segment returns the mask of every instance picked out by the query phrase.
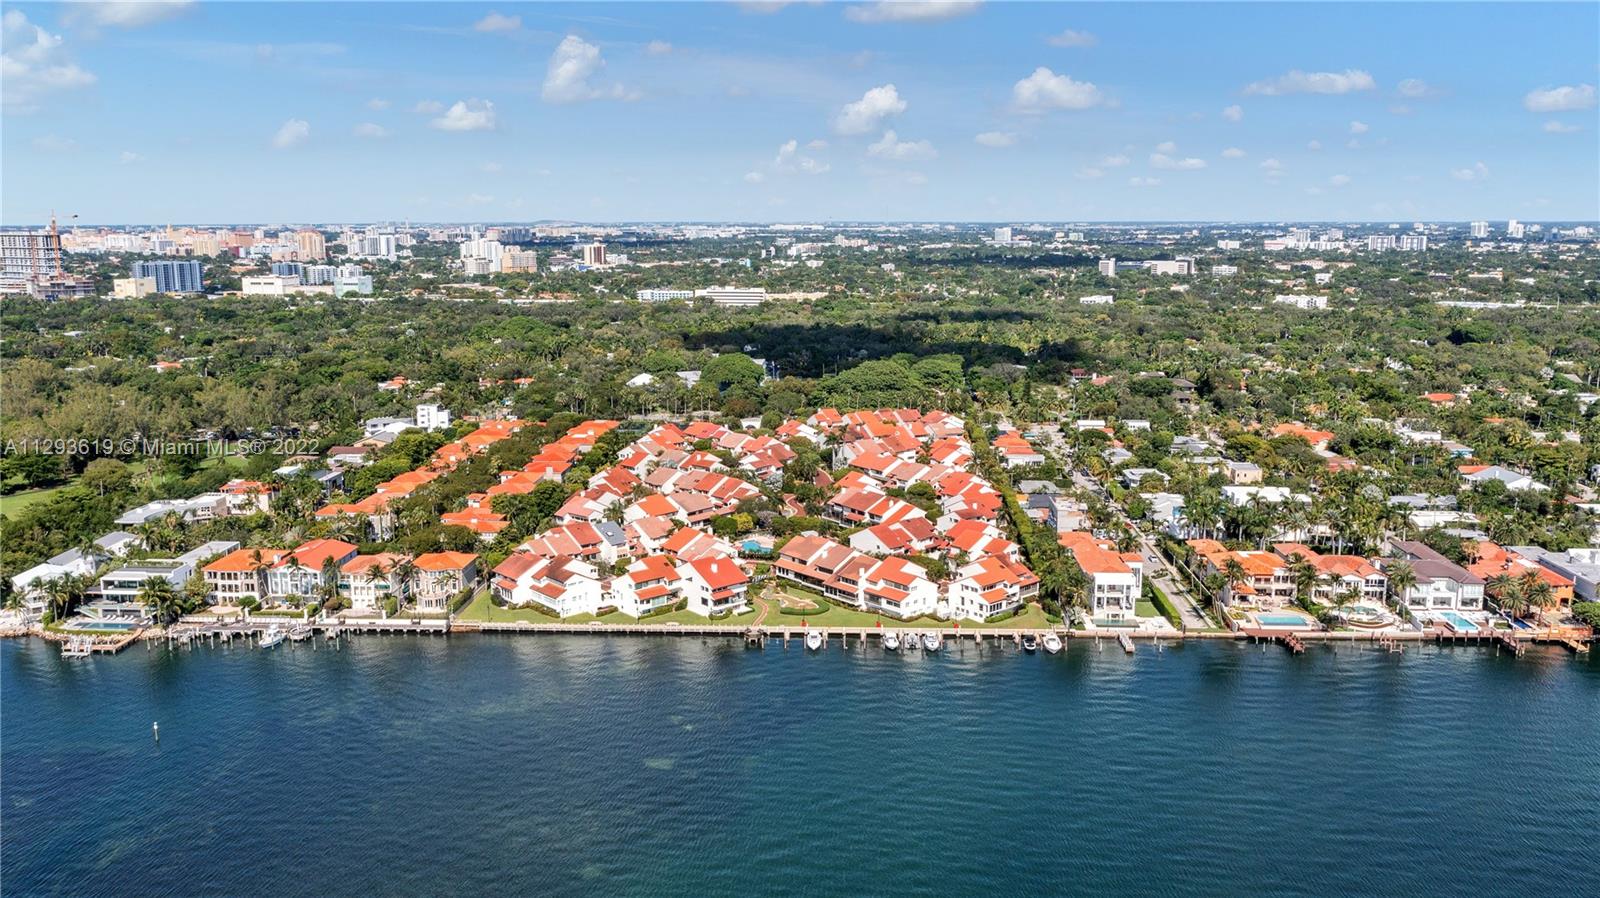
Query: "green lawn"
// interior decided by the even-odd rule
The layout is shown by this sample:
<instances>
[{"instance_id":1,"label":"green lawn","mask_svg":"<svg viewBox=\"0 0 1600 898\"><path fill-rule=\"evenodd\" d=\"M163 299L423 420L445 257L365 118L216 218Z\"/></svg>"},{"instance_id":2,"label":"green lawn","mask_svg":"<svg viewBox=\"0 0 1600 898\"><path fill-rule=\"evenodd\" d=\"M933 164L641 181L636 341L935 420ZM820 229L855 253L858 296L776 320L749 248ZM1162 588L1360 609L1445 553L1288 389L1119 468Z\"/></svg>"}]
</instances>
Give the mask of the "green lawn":
<instances>
[{"instance_id":1,"label":"green lawn","mask_svg":"<svg viewBox=\"0 0 1600 898\"><path fill-rule=\"evenodd\" d=\"M29 506L49 499L65 487L58 486L14 493L0 497L0 514L12 516L20 513Z\"/></svg>"},{"instance_id":2,"label":"green lawn","mask_svg":"<svg viewBox=\"0 0 1600 898\"><path fill-rule=\"evenodd\" d=\"M477 596L460 613L456 619L463 621L521 622L579 624L595 622L618 625L659 625L671 623L686 625L700 625L709 624L733 626L746 625L754 621L760 612L752 611L715 621L686 610L649 617L641 621L620 612L612 612L598 617L586 614L560 619L530 608L501 608L492 605L488 593L484 592Z\"/></svg>"}]
</instances>

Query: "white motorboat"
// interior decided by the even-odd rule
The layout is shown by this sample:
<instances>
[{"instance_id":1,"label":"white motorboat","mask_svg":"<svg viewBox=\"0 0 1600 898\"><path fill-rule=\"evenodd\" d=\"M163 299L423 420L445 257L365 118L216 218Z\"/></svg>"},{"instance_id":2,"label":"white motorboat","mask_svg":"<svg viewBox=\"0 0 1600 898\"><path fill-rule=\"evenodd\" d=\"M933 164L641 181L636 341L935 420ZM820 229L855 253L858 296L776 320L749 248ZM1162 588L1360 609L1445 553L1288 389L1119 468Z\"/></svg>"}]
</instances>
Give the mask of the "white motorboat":
<instances>
[{"instance_id":1,"label":"white motorboat","mask_svg":"<svg viewBox=\"0 0 1600 898\"><path fill-rule=\"evenodd\" d=\"M939 651L942 646L942 638L940 635L931 633L922 635L922 648L927 651L934 652Z\"/></svg>"},{"instance_id":2,"label":"white motorboat","mask_svg":"<svg viewBox=\"0 0 1600 898\"><path fill-rule=\"evenodd\" d=\"M883 633L882 640L883 648L888 651L897 651L901 646L899 634L892 632Z\"/></svg>"},{"instance_id":3,"label":"white motorboat","mask_svg":"<svg viewBox=\"0 0 1600 898\"><path fill-rule=\"evenodd\" d=\"M301 623L293 626L289 629L287 635L290 640L294 642L301 642L311 638L313 634L312 626L307 623Z\"/></svg>"},{"instance_id":4,"label":"white motorboat","mask_svg":"<svg viewBox=\"0 0 1600 898\"><path fill-rule=\"evenodd\" d=\"M1039 646L1037 635L1030 633L1023 636L1021 645L1024 651L1031 654L1036 652Z\"/></svg>"},{"instance_id":5,"label":"white motorboat","mask_svg":"<svg viewBox=\"0 0 1600 898\"><path fill-rule=\"evenodd\" d=\"M258 645L258 647L263 649L275 647L284 641L286 637L286 633L277 624L273 624L266 629L261 635Z\"/></svg>"},{"instance_id":6,"label":"white motorboat","mask_svg":"<svg viewBox=\"0 0 1600 898\"><path fill-rule=\"evenodd\" d=\"M824 644L824 637L819 631L811 631L806 634L805 642L808 649L812 651L817 651L822 649Z\"/></svg>"},{"instance_id":7,"label":"white motorboat","mask_svg":"<svg viewBox=\"0 0 1600 898\"><path fill-rule=\"evenodd\" d=\"M1042 645L1046 652L1052 654L1059 653L1063 647L1063 642L1059 635L1053 632L1047 632L1042 639Z\"/></svg>"},{"instance_id":8,"label":"white motorboat","mask_svg":"<svg viewBox=\"0 0 1600 898\"><path fill-rule=\"evenodd\" d=\"M918 635L914 633L908 633L903 635L902 642L903 647L909 650L914 650L921 647Z\"/></svg>"}]
</instances>

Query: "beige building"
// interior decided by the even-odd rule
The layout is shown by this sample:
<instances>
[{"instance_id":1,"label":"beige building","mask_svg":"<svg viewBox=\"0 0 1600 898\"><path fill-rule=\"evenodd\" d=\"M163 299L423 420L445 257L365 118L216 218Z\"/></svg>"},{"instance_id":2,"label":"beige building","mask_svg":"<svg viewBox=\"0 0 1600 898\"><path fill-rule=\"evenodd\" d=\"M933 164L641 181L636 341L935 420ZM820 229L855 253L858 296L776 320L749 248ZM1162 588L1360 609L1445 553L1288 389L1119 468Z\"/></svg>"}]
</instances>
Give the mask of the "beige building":
<instances>
[{"instance_id":1,"label":"beige building","mask_svg":"<svg viewBox=\"0 0 1600 898\"><path fill-rule=\"evenodd\" d=\"M321 232L314 230L296 231L295 238L299 259L303 261L323 261L326 257L326 245L325 240Z\"/></svg>"},{"instance_id":2,"label":"beige building","mask_svg":"<svg viewBox=\"0 0 1600 898\"><path fill-rule=\"evenodd\" d=\"M156 292L156 280L152 277L129 277L113 279L113 298L124 299L140 298Z\"/></svg>"}]
</instances>

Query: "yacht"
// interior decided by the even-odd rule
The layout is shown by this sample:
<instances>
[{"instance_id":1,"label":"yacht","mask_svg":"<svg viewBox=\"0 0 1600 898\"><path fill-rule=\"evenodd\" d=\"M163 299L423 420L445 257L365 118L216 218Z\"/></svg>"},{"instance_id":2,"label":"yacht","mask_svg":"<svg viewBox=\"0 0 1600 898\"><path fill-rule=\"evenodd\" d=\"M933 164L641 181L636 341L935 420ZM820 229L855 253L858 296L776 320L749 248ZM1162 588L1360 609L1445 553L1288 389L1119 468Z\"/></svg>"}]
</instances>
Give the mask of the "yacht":
<instances>
[{"instance_id":1,"label":"yacht","mask_svg":"<svg viewBox=\"0 0 1600 898\"><path fill-rule=\"evenodd\" d=\"M258 645L259 648L271 648L276 646L283 642L286 637L286 633L277 624L273 624L266 629L261 635Z\"/></svg>"},{"instance_id":2,"label":"yacht","mask_svg":"<svg viewBox=\"0 0 1600 898\"><path fill-rule=\"evenodd\" d=\"M310 624L302 622L289 628L287 635L290 640L294 642L301 642L311 638L314 633Z\"/></svg>"},{"instance_id":3,"label":"yacht","mask_svg":"<svg viewBox=\"0 0 1600 898\"><path fill-rule=\"evenodd\" d=\"M805 640L807 648L812 651L817 651L822 649L824 644L824 637L819 631L811 631L807 633Z\"/></svg>"},{"instance_id":4,"label":"yacht","mask_svg":"<svg viewBox=\"0 0 1600 898\"><path fill-rule=\"evenodd\" d=\"M888 651L897 651L900 647L900 639L899 635L893 632L888 632L883 634L882 639L883 648Z\"/></svg>"},{"instance_id":5,"label":"yacht","mask_svg":"<svg viewBox=\"0 0 1600 898\"><path fill-rule=\"evenodd\" d=\"M1053 632L1047 632L1042 640L1042 644L1047 653L1054 654L1059 653L1063 647L1063 642L1059 635Z\"/></svg>"}]
</instances>

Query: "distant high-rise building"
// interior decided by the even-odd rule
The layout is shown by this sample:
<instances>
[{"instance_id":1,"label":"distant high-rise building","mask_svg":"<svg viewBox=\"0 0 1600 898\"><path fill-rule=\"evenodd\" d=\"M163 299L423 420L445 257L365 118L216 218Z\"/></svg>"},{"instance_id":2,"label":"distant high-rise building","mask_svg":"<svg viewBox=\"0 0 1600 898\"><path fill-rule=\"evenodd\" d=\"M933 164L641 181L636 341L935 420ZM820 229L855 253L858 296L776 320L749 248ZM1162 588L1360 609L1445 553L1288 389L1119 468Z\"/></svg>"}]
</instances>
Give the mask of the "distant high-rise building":
<instances>
[{"instance_id":1,"label":"distant high-rise building","mask_svg":"<svg viewBox=\"0 0 1600 898\"><path fill-rule=\"evenodd\" d=\"M1399 239L1399 248L1404 251L1426 251L1428 242L1427 236L1420 234L1404 234Z\"/></svg>"},{"instance_id":2,"label":"distant high-rise building","mask_svg":"<svg viewBox=\"0 0 1600 898\"><path fill-rule=\"evenodd\" d=\"M270 274L277 276L291 276L304 282L305 267L299 262L274 262L269 265Z\"/></svg>"},{"instance_id":3,"label":"distant high-rise building","mask_svg":"<svg viewBox=\"0 0 1600 898\"><path fill-rule=\"evenodd\" d=\"M1474 239L1484 239L1488 237L1489 233L1489 225L1487 221L1475 221L1470 223L1470 236Z\"/></svg>"},{"instance_id":4,"label":"distant high-rise building","mask_svg":"<svg viewBox=\"0 0 1600 898\"><path fill-rule=\"evenodd\" d=\"M1392 235L1370 235L1367 239L1367 249L1370 251L1386 251L1395 249L1396 245L1396 238Z\"/></svg>"},{"instance_id":5,"label":"distant high-rise building","mask_svg":"<svg viewBox=\"0 0 1600 898\"><path fill-rule=\"evenodd\" d=\"M1114 278L1117 273L1117 263L1115 258L1104 258L1099 260L1098 265L1098 270L1101 275L1108 278Z\"/></svg>"},{"instance_id":6,"label":"distant high-rise building","mask_svg":"<svg viewBox=\"0 0 1600 898\"><path fill-rule=\"evenodd\" d=\"M1513 219L1508 221L1506 230L1508 239L1518 240L1523 239L1525 235L1525 226L1517 220Z\"/></svg>"},{"instance_id":7,"label":"distant high-rise building","mask_svg":"<svg viewBox=\"0 0 1600 898\"><path fill-rule=\"evenodd\" d=\"M500 271L507 273L531 273L537 271L537 253L532 250L510 250L503 253L500 260Z\"/></svg>"},{"instance_id":8,"label":"distant high-rise building","mask_svg":"<svg viewBox=\"0 0 1600 898\"><path fill-rule=\"evenodd\" d=\"M133 278L154 278L156 285L156 292L169 294L198 293L203 291L202 266L198 261L159 260L134 262L130 273Z\"/></svg>"},{"instance_id":9,"label":"distant high-rise building","mask_svg":"<svg viewBox=\"0 0 1600 898\"><path fill-rule=\"evenodd\" d=\"M582 245L581 250L582 263L587 266L603 266L607 264L605 245L598 242Z\"/></svg>"},{"instance_id":10,"label":"distant high-rise building","mask_svg":"<svg viewBox=\"0 0 1600 898\"><path fill-rule=\"evenodd\" d=\"M326 245L324 236L320 231L312 230L302 230L296 232L294 236L298 256L303 261L323 261L326 257Z\"/></svg>"},{"instance_id":11,"label":"distant high-rise building","mask_svg":"<svg viewBox=\"0 0 1600 898\"><path fill-rule=\"evenodd\" d=\"M1011 227L996 227L993 232L993 243L1000 245L1008 245L1012 242L1013 236Z\"/></svg>"}]
</instances>

